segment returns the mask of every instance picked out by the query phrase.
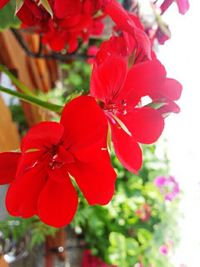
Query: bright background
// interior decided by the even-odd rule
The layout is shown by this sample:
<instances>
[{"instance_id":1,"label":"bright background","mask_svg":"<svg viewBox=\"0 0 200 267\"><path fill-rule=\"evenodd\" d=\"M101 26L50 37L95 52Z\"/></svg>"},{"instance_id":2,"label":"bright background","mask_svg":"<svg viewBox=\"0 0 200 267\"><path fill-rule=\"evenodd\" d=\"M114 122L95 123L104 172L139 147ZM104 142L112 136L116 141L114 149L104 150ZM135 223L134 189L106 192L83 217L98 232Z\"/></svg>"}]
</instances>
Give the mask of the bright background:
<instances>
[{"instance_id":1,"label":"bright background","mask_svg":"<svg viewBox=\"0 0 200 267\"><path fill-rule=\"evenodd\" d=\"M180 209L182 216L179 221L179 229L181 241L176 253L172 261L176 267L183 266L192 267L196 267L200 266L200 170L200 80L200 13L200 1L196 0L190 0L190 11L183 16L177 14L177 8L175 4L171 6L164 17L166 22L168 23L172 32L172 38L164 46L160 48L160 55L159 57L164 64L168 72L168 77L173 77L182 82L184 88L181 100L179 102L182 112L178 115L173 115L168 118L166 123L165 134L168 140L168 153L171 164L171 173L176 177L180 184L183 194L182 200L180 205Z\"/></svg>"}]
</instances>

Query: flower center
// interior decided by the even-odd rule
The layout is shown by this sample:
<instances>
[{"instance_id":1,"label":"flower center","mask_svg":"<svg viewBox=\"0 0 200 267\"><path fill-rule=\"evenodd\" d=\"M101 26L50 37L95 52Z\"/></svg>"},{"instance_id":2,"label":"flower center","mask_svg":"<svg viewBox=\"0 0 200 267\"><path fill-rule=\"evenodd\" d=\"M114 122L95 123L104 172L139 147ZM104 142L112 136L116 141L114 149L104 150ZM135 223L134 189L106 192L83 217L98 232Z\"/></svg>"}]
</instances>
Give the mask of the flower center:
<instances>
[{"instance_id":1,"label":"flower center","mask_svg":"<svg viewBox=\"0 0 200 267\"><path fill-rule=\"evenodd\" d=\"M101 103L101 107L105 110L103 111L111 113L114 115L119 115L117 114L126 115L127 113L127 104L126 100L123 100L119 103Z\"/></svg>"},{"instance_id":2,"label":"flower center","mask_svg":"<svg viewBox=\"0 0 200 267\"><path fill-rule=\"evenodd\" d=\"M48 160L49 166L51 169L62 168L65 164L74 162L74 160L73 156L70 152L66 150L63 145L52 145L52 147L47 149L46 153L48 154Z\"/></svg>"}]
</instances>

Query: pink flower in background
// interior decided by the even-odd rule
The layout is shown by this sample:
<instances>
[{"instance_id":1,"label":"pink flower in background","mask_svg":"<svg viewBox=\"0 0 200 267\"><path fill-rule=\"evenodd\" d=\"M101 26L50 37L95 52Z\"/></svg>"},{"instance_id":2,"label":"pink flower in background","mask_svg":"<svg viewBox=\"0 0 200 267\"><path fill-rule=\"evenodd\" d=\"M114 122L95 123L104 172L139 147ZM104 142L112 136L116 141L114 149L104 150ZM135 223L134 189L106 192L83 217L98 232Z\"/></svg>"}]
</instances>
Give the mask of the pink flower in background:
<instances>
[{"instance_id":1,"label":"pink flower in background","mask_svg":"<svg viewBox=\"0 0 200 267\"><path fill-rule=\"evenodd\" d=\"M161 246L160 246L159 250L162 255L167 256L167 255L169 251L169 249L167 245L163 245Z\"/></svg>"},{"instance_id":2,"label":"pink flower in background","mask_svg":"<svg viewBox=\"0 0 200 267\"><path fill-rule=\"evenodd\" d=\"M166 25L165 27L166 27L165 29L167 30L163 31L162 27L158 27L158 28L155 33L155 37L156 37L160 45L161 43L161 45L165 44L165 42L171 38L171 34L169 29Z\"/></svg>"},{"instance_id":3,"label":"pink flower in background","mask_svg":"<svg viewBox=\"0 0 200 267\"><path fill-rule=\"evenodd\" d=\"M179 13L183 15L188 11L190 6L189 4L189 0L175 0L177 1L171 0L164 0L161 6L160 7L162 15L169 7L173 2L177 2L176 3L178 7Z\"/></svg>"},{"instance_id":4,"label":"pink flower in background","mask_svg":"<svg viewBox=\"0 0 200 267\"><path fill-rule=\"evenodd\" d=\"M159 189L161 193L165 198L165 200L167 200L171 201L179 194L180 190L178 182L177 182L173 176L169 176L167 177L163 176L159 176L155 178L154 183Z\"/></svg>"},{"instance_id":5,"label":"pink flower in background","mask_svg":"<svg viewBox=\"0 0 200 267\"><path fill-rule=\"evenodd\" d=\"M168 241L161 245L159 249L159 250L162 255L167 256L173 249L173 240L168 240Z\"/></svg>"},{"instance_id":6,"label":"pink flower in background","mask_svg":"<svg viewBox=\"0 0 200 267\"><path fill-rule=\"evenodd\" d=\"M189 6L189 1L187 0L176 0L177 6L178 4L179 13L183 15L189 10L190 4Z\"/></svg>"},{"instance_id":7,"label":"pink flower in background","mask_svg":"<svg viewBox=\"0 0 200 267\"><path fill-rule=\"evenodd\" d=\"M137 263L133 266L136 267L143 267L145 266L141 263Z\"/></svg>"}]
</instances>

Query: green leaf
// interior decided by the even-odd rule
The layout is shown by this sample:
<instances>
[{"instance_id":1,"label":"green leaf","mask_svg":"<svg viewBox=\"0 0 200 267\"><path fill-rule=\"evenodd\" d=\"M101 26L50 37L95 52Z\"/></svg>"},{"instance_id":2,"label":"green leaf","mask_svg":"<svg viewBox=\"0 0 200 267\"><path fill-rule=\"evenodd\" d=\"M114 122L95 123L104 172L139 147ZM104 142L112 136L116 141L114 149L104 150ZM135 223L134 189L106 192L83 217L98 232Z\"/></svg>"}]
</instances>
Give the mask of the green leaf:
<instances>
[{"instance_id":1,"label":"green leaf","mask_svg":"<svg viewBox=\"0 0 200 267\"><path fill-rule=\"evenodd\" d=\"M3 30L10 27L18 28L20 26L20 22L18 18L15 16L16 4L15 0L10 0L8 4L6 4L4 8L0 10L0 30Z\"/></svg>"},{"instance_id":2,"label":"green leaf","mask_svg":"<svg viewBox=\"0 0 200 267\"><path fill-rule=\"evenodd\" d=\"M131 256L135 256L137 254L138 250L138 243L135 239L131 238L126 238L126 250L127 254Z\"/></svg>"},{"instance_id":3,"label":"green leaf","mask_svg":"<svg viewBox=\"0 0 200 267\"><path fill-rule=\"evenodd\" d=\"M110 260L112 264L118 264L116 265L121 266L126 267L127 266L126 261L126 240L124 235L120 233L115 232L111 232L109 236L109 240L111 245L109 248L109 260Z\"/></svg>"},{"instance_id":4,"label":"green leaf","mask_svg":"<svg viewBox=\"0 0 200 267\"><path fill-rule=\"evenodd\" d=\"M138 239L141 244L149 244L150 240L152 239L152 235L148 230L141 228L138 230Z\"/></svg>"}]
</instances>

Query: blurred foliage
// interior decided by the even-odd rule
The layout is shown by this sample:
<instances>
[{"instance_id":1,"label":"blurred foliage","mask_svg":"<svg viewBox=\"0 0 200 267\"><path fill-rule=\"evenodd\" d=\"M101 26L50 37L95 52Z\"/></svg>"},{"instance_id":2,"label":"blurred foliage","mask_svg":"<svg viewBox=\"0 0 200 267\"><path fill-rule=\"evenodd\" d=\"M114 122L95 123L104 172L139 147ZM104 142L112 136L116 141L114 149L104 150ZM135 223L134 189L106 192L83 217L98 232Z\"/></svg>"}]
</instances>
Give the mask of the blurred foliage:
<instances>
[{"instance_id":1,"label":"blurred foliage","mask_svg":"<svg viewBox=\"0 0 200 267\"><path fill-rule=\"evenodd\" d=\"M27 130L28 128L28 125L24 117L24 113L21 105L17 104L12 101L12 97L9 105L9 108L11 112L13 121L16 122L20 136L21 135L22 137Z\"/></svg>"},{"instance_id":2,"label":"blurred foliage","mask_svg":"<svg viewBox=\"0 0 200 267\"><path fill-rule=\"evenodd\" d=\"M65 64L60 64L62 82L58 83L56 88L53 89L47 93L44 93L40 91L38 91L38 97L43 100L51 102L58 105L64 105L76 97L80 95L86 94L89 92L90 84L91 65L82 61L72 61Z\"/></svg>"},{"instance_id":3,"label":"blurred foliage","mask_svg":"<svg viewBox=\"0 0 200 267\"><path fill-rule=\"evenodd\" d=\"M18 243L19 242L26 237L27 237L29 241L27 245L28 248L31 249L35 246L44 243L45 239L45 237L51 235L52 237L56 233L58 229L47 225L41 222L37 217L34 217L27 219L18 218L10 216L4 221L0 221L0 231L5 239L8 238L14 243Z\"/></svg>"}]
</instances>

